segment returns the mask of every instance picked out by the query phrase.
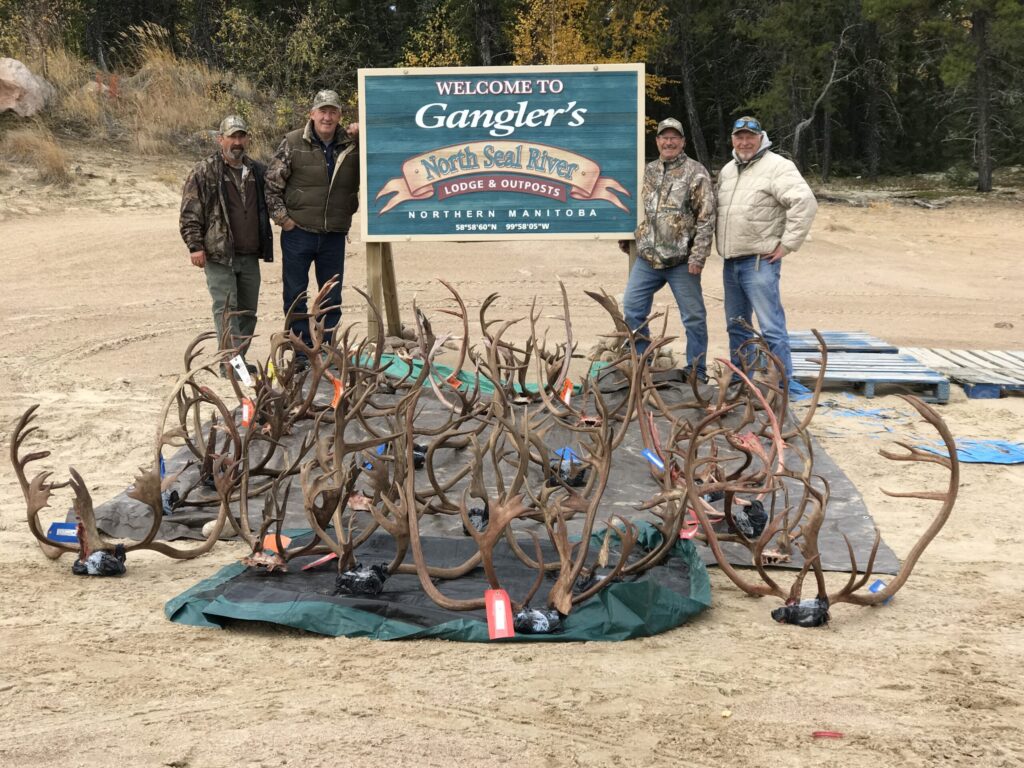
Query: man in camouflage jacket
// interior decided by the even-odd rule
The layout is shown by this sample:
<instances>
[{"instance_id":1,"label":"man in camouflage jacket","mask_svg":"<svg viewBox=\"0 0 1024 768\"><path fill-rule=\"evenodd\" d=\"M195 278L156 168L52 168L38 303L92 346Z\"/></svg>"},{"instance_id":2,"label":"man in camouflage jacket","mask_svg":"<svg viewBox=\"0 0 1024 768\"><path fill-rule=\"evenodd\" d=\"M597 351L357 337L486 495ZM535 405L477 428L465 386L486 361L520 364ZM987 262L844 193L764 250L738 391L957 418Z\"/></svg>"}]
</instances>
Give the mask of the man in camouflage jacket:
<instances>
[{"instance_id":1,"label":"man in camouflage jacket","mask_svg":"<svg viewBox=\"0 0 1024 768\"><path fill-rule=\"evenodd\" d=\"M681 123L672 117L658 123L656 140L659 151L659 159L646 165L642 193L645 216L635 233L639 257L631 270L624 296L623 307L625 319L630 328L640 332L636 347L641 354L649 345L647 319L652 307L654 294L667 283L676 299L686 336L687 375L695 369L698 378L705 379L705 361L708 341L706 314L701 285L701 273L710 251L715 224L716 209L713 184L708 171L684 153L685 139Z\"/></svg>"},{"instance_id":2,"label":"man in camouflage jacket","mask_svg":"<svg viewBox=\"0 0 1024 768\"><path fill-rule=\"evenodd\" d=\"M212 302L213 319L222 348L237 348L244 353L255 330L261 279L259 261L273 262L273 239L264 191L265 167L247 155L248 129L242 117L231 115L223 120L216 138L220 149L195 165L187 177L183 191L179 222L180 233L189 250L191 263L204 270ZM222 324L225 311L244 313L229 319L229 337L224 336Z\"/></svg>"}]
</instances>

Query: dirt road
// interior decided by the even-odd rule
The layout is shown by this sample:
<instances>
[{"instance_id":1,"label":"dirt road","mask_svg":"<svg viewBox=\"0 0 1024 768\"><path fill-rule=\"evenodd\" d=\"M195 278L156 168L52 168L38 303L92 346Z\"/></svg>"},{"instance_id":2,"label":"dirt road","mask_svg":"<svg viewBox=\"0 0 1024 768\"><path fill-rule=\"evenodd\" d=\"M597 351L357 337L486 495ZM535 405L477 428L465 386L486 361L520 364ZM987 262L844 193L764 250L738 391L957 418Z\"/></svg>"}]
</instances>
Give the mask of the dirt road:
<instances>
[{"instance_id":1,"label":"dirt road","mask_svg":"<svg viewBox=\"0 0 1024 768\"><path fill-rule=\"evenodd\" d=\"M240 546L222 545L195 562L177 563L149 553L131 557L127 578L109 580L73 578L68 557L52 563L41 555L24 524L24 503L10 467L0 470L0 560L4 570L0 617L0 764L23 766L477 766L513 764L527 766L1024 766L1024 637L1021 503L1024 466L964 465L960 500L950 521L893 603L880 609L835 608L829 628L806 630L775 625L768 613L775 603L746 598L712 568L714 607L688 626L652 639L616 644L485 647L436 642L396 643L330 639L267 628L201 630L173 625L163 618L163 602L242 554ZM0 437L6 447L14 420L30 403L41 403L36 444L54 451L46 463L62 476L69 464L79 468L97 502L121 490L150 455L159 411L177 373L186 343L210 323L203 274L191 267L177 233L172 182L109 184L123 170L97 167L79 195L107 183L124 200L76 203L9 184L0 199L0 361L7 383L0 404ZM869 331L899 345L1024 350L1024 220L1021 203L967 202L934 211L883 202L864 208L823 205L807 247L785 260L784 291L791 327ZM429 311L443 300L436 276L451 280L474 307L495 289L501 293L497 313L520 316L534 295L557 315L557 275L572 299L574 331L585 347L610 328L583 289L623 290L625 258L609 243L398 245L395 255L404 315L414 299ZM904 556L934 511L934 504L886 499L877 488L940 487L941 475L895 468L876 453L890 439L931 437L895 396L852 404L893 410L886 421L850 418L841 395L816 417L814 433L859 488L890 546ZM941 409L956 436L1024 440L1024 398L969 402L956 386L952 402ZM724 353L720 261L713 257L705 275L713 353ZM259 331L267 333L281 322L279 264L265 268ZM350 247L346 283L365 283L364 249L357 237ZM358 317L355 292L346 290L347 317ZM842 739L812 739L818 730L840 731ZM53 504L59 515L69 506L66 493ZM184 177L184 165L168 169L169 179ZM679 332L678 316L670 311L670 331Z\"/></svg>"}]
</instances>

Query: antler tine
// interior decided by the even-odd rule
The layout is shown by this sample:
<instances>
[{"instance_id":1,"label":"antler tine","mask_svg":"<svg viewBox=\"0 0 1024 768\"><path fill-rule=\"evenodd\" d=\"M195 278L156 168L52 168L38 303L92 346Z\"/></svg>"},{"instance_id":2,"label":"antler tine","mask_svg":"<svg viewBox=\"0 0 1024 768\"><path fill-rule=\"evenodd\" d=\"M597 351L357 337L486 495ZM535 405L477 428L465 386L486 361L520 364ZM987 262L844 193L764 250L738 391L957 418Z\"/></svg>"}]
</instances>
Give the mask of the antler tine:
<instances>
[{"instance_id":1,"label":"antler tine","mask_svg":"<svg viewBox=\"0 0 1024 768\"><path fill-rule=\"evenodd\" d=\"M457 372L461 370L464 364L468 352L469 332L469 327L468 312L464 301L459 293L453 286L443 279L438 279L451 294L458 306L458 311L443 309L441 311L455 316L461 321L462 327L462 343L459 349L457 360L453 369Z\"/></svg>"},{"instance_id":2,"label":"antler tine","mask_svg":"<svg viewBox=\"0 0 1024 768\"><path fill-rule=\"evenodd\" d=\"M589 588L572 597L572 604L575 605L583 602L607 587L624 572L629 557L635 545L637 537L637 530L633 523L618 515L614 515L608 521L607 537L613 528L618 535L621 543L620 557L610 573ZM622 530L613 524L616 519L624 525Z\"/></svg>"},{"instance_id":3,"label":"antler tine","mask_svg":"<svg viewBox=\"0 0 1024 768\"><path fill-rule=\"evenodd\" d=\"M785 596L774 583L768 584L757 584L747 581L727 559L722 549L721 544L708 516L708 511L715 511L703 498L695 482L694 469L700 440L695 439L690 442L684 467L686 482L686 498L699 522L718 565L736 586L749 595L759 597L768 595ZM694 429L695 435L701 435L705 428L721 417L717 409L703 418ZM736 403L725 407L730 409L736 407Z\"/></svg>"},{"instance_id":4,"label":"antler tine","mask_svg":"<svg viewBox=\"0 0 1024 768\"><path fill-rule=\"evenodd\" d=\"M39 404L32 404L20 417L12 433L10 449L10 457L27 505L27 520L30 531L37 540L45 556L50 559L57 559L65 552L76 552L76 547L61 543L49 541L43 532L38 519L39 512L48 506L52 490L67 486L70 482L56 483L49 482L52 471L39 472L30 482L25 474L29 463L49 457L50 451L36 451L21 457L20 452L25 441L38 427L28 425L34 420Z\"/></svg>"},{"instance_id":5,"label":"antler tine","mask_svg":"<svg viewBox=\"0 0 1024 768\"><path fill-rule=\"evenodd\" d=\"M941 506L932 521L911 549L893 580L881 590L866 595L841 592L829 597L830 602L847 602L860 605L876 605L884 602L895 594L906 583L922 553L943 527L955 504L959 487L959 460L954 439L945 423L936 411L916 397L905 395L899 395L921 415L924 421L934 427L941 437L949 457L944 461L935 462L931 456L900 457L895 460L925 461L946 467L950 474L946 492L923 492L911 494L887 494L894 496L912 496L916 498L941 501Z\"/></svg>"}]
</instances>

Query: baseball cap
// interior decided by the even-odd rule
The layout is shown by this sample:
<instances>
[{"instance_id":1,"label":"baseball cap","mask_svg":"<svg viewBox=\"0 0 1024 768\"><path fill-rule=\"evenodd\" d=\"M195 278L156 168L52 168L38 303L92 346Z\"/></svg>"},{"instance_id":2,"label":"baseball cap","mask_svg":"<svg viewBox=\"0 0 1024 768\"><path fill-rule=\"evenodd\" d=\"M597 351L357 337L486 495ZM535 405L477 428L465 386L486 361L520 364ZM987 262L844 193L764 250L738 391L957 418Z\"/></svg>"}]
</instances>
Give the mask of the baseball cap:
<instances>
[{"instance_id":1,"label":"baseball cap","mask_svg":"<svg viewBox=\"0 0 1024 768\"><path fill-rule=\"evenodd\" d=\"M315 95L311 109L313 110L327 106L332 106L341 110L341 101L337 93L332 90L321 90Z\"/></svg>"},{"instance_id":2,"label":"baseball cap","mask_svg":"<svg viewBox=\"0 0 1024 768\"><path fill-rule=\"evenodd\" d=\"M760 122L756 118L749 116L739 117L734 123L731 132L734 136L737 132L747 131L758 134L763 132Z\"/></svg>"},{"instance_id":3,"label":"baseball cap","mask_svg":"<svg viewBox=\"0 0 1024 768\"><path fill-rule=\"evenodd\" d=\"M228 115L221 123L219 129L219 133L224 136L230 136L240 132L248 133L249 131L247 124L241 116L237 115Z\"/></svg>"},{"instance_id":4,"label":"baseball cap","mask_svg":"<svg viewBox=\"0 0 1024 768\"><path fill-rule=\"evenodd\" d=\"M664 130L673 129L680 133L680 135L686 136L685 135L682 124L676 118L666 118L658 123L657 128L656 135L660 135Z\"/></svg>"}]
</instances>

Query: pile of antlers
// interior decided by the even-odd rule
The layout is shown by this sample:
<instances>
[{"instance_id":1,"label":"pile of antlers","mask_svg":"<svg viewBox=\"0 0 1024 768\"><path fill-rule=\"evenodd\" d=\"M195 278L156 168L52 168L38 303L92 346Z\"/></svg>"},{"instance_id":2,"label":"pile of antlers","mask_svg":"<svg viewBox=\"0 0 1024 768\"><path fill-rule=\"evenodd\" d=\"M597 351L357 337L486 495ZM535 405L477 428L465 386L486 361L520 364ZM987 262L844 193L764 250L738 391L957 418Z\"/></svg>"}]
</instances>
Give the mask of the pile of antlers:
<instances>
[{"instance_id":1,"label":"pile of antlers","mask_svg":"<svg viewBox=\"0 0 1024 768\"><path fill-rule=\"evenodd\" d=\"M817 550L818 533L828 510L828 484L814 473L808 426L821 386L800 423L790 421L783 368L756 336L746 358L757 362L744 368L721 360L715 388L691 379L686 397L669 403L648 362L671 340L663 332L641 353L613 298L588 292L608 313L622 342L620 358L574 390L568 377L575 344L564 285L559 340L549 344L536 301L525 318L491 318L496 293L479 307L480 345L470 345L470 316L460 293L443 281L453 305L439 311L456 319L454 332L437 334L430 318L415 305L415 348L385 358L385 338L359 336L354 325L324 329L330 283L311 301L307 315L310 343L289 330L272 335L270 355L249 389L230 373L236 408L205 384L238 350L201 351L210 334L199 335L185 350L185 370L165 403L151 466L140 471L129 494L151 510L150 528L141 540L123 545L124 552L147 548L179 560L201 556L229 529L251 547L247 565L285 573L294 557L333 555L340 574L355 569L360 546L381 530L394 539L395 555L383 574L415 573L429 598L445 609L466 610L484 607L484 597L458 600L444 595L443 583L481 567L491 589L502 588L494 563L495 547L503 541L537 577L526 594L511 596L517 609L534 601L549 572L554 578L544 602L563 615L616 580L635 577L664 561L680 538L694 535L709 545L724 572L746 593L797 602L806 573L813 570L822 600L866 604L883 602L903 585L924 548L943 525L957 496L958 469L951 435L935 411L913 398L906 399L940 433L951 459L904 445L906 454L881 453L894 461L930 461L950 470L947 491L890 494L942 501L941 509L888 587L872 594L860 591L870 578L879 536L862 571L849 546L852 576L841 590L828 594ZM22 455L37 406L23 414L14 431L10 455L27 503L29 528L48 557L114 551L118 545L100 534L86 484L73 468L66 483L53 482L49 470L28 478L28 466L50 455L46 450ZM658 489L636 507L652 516L662 539L654 548L640 552L635 522L617 514L604 519L603 545L591 546L616 449L634 424L638 423ZM474 554L457 566L441 568L428 563L420 528L426 516L458 518L477 546ZM218 506L216 519L199 545L177 545L156 539L166 513L201 504ZM68 545L46 539L38 519L54 489L72 487L80 544ZM293 546L281 534L288 498L297 483L312 539ZM770 544L777 562L796 548L805 564L787 591L767 571ZM721 549L723 540L747 546L760 583L750 581L730 564ZM741 505L767 499L765 525L754 535L737 521ZM191 458L182 470L162 478L161 456L184 445ZM510 340L510 329L525 320L530 328L524 344ZM252 527L248 504L263 498L261 525ZM614 396L602 392L599 381L617 378ZM568 521L580 517L576 540L570 540ZM447 377L439 366L444 353L455 373ZM570 443L554 461L555 445ZM724 498L722 511L709 500Z\"/></svg>"}]
</instances>

